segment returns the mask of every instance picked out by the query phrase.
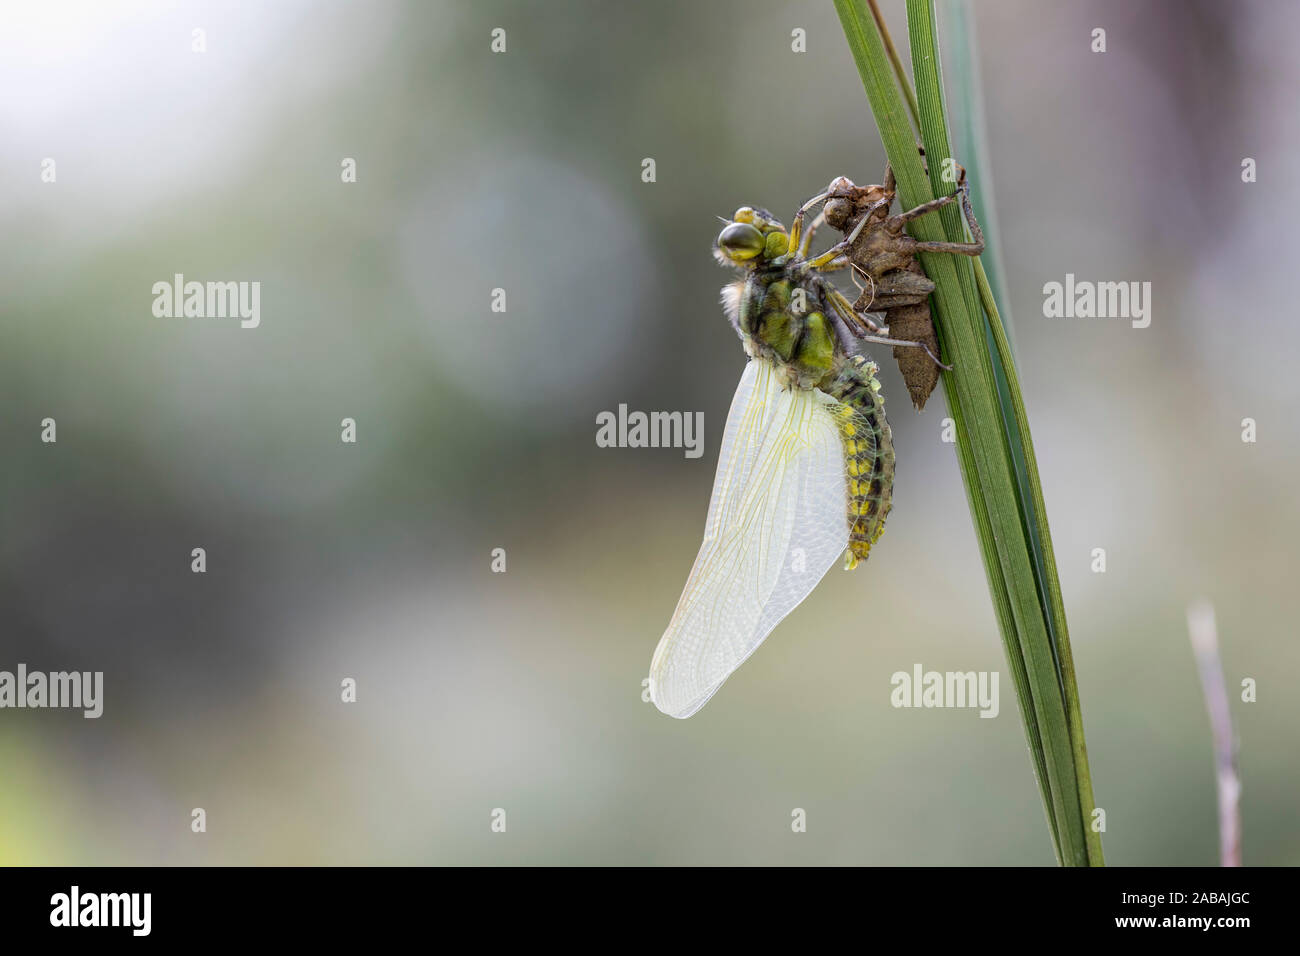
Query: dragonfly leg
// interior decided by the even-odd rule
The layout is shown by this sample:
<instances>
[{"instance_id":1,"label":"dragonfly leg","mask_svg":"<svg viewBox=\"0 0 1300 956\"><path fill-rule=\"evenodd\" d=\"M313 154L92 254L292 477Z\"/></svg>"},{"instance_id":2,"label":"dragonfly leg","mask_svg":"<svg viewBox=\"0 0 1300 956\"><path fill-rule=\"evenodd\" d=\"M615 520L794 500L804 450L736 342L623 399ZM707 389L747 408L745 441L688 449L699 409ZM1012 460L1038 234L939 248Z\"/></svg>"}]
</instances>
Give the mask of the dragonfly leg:
<instances>
[{"instance_id":1,"label":"dragonfly leg","mask_svg":"<svg viewBox=\"0 0 1300 956\"><path fill-rule=\"evenodd\" d=\"M798 258L802 259L806 259L811 249L811 245L815 234L818 228L825 223L826 219L824 210L821 210L815 220L808 227L805 235L798 249Z\"/></svg>"},{"instance_id":2,"label":"dragonfly leg","mask_svg":"<svg viewBox=\"0 0 1300 956\"><path fill-rule=\"evenodd\" d=\"M946 370L952 370L952 366L943 363L927 344L923 342L893 338L888 336L888 327L877 324L868 314L855 310L845 297L837 291L830 291L827 296L828 303L845 322L856 339L863 342L888 345L896 347L921 348L937 366Z\"/></svg>"},{"instance_id":3,"label":"dragonfly leg","mask_svg":"<svg viewBox=\"0 0 1300 956\"><path fill-rule=\"evenodd\" d=\"M789 233L789 252L795 252L799 249L802 235L804 217L809 209L824 201L829 197L824 192L809 200L797 211L793 219Z\"/></svg>"},{"instance_id":4,"label":"dragonfly leg","mask_svg":"<svg viewBox=\"0 0 1300 956\"><path fill-rule=\"evenodd\" d=\"M917 241L911 248L917 252L935 252L974 256L980 255L986 248L981 228L973 213L969 197L969 185L963 168L958 188L955 193L930 201L901 214L896 218L904 223L933 211L959 198L974 241L970 242Z\"/></svg>"},{"instance_id":5,"label":"dragonfly leg","mask_svg":"<svg viewBox=\"0 0 1300 956\"><path fill-rule=\"evenodd\" d=\"M954 366L943 363L924 342L895 339L887 336L873 335L859 335L858 338L862 341L870 343L901 347L921 348L930 359L939 367L947 371L953 370Z\"/></svg>"},{"instance_id":6,"label":"dragonfly leg","mask_svg":"<svg viewBox=\"0 0 1300 956\"><path fill-rule=\"evenodd\" d=\"M847 324L857 338L861 338L865 334L887 335L889 329L873 321L868 313L857 311L844 295L837 290L830 290L827 294L827 302Z\"/></svg>"},{"instance_id":7,"label":"dragonfly leg","mask_svg":"<svg viewBox=\"0 0 1300 956\"><path fill-rule=\"evenodd\" d=\"M837 271L851 266L852 262L847 254L841 254L830 261L823 263L817 267L817 272L824 272Z\"/></svg>"},{"instance_id":8,"label":"dragonfly leg","mask_svg":"<svg viewBox=\"0 0 1300 956\"><path fill-rule=\"evenodd\" d=\"M957 194L953 193L926 202L912 209L901 213L895 218L902 222L907 222L941 208L956 200Z\"/></svg>"}]
</instances>

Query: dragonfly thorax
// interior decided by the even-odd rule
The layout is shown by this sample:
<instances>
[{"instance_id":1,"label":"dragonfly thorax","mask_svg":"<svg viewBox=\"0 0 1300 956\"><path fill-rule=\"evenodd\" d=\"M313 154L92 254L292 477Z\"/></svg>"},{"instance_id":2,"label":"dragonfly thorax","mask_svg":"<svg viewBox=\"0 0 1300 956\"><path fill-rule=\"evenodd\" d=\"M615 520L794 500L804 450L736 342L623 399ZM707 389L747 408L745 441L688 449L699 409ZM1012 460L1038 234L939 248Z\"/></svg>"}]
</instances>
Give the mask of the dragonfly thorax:
<instances>
[{"instance_id":1,"label":"dragonfly thorax","mask_svg":"<svg viewBox=\"0 0 1300 956\"><path fill-rule=\"evenodd\" d=\"M808 281L787 268L756 269L734 285L735 324L749 355L768 359L776 366L780 375L788 384L802 388L820 387L832 375L836 362L836 341L823 291L815 281Z\"/></svg>"}]
</instances>

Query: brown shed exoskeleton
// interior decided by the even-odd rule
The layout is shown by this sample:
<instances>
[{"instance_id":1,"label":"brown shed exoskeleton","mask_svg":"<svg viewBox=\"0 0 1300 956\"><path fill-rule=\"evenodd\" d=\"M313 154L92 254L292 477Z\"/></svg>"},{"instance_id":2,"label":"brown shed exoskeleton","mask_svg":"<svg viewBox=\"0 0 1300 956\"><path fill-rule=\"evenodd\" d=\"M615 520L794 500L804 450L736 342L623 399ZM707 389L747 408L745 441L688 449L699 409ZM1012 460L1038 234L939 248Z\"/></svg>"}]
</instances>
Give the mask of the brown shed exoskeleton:
<instances>
[{"instance_id":1,"label":"brown shed exoskeleton","mask_svg":"<svg viewBox=\"0 0 1300 956\"><path fill-rule=\"evenodd\" d=\"M853 306L857 313L884 313L888 337L924 343L925 350L895 346L893 353L916 409L921 410L939 380L939 367L930 357L939 355L939 345L930 312L929 295L935 289L916 257L917 253L930 252L977 256L985 249L982 233L970 206L968 182L961 167L957 191L891 217L889 213L896 194L895 177L887 165L883 185L857 186L844 176L831 181L822 214L827 224L846 234L851 249L849 260L862 294ZM974 242L928 242L915 239L906 232L906 223L960 199Z\"/></svg>"}]
</instances>

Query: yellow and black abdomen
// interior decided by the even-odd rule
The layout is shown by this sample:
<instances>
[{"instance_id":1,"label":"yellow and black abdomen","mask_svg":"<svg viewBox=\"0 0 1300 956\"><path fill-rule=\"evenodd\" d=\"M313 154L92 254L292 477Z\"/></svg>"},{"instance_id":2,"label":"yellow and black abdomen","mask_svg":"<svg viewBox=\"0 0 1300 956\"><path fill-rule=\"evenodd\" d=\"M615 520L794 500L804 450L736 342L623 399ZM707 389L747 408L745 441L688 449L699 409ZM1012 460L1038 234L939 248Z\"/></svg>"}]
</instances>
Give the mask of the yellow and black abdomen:
<instances>
[{"instance_id":1,"label":"yellow and black abdomen","mask_svg":"<svg viewBox=\"0 0 1300 956\"><path fill-rule=\"evenodd\" d=\"M835 411L843 442L846 467L846 500L849 529L849 545L846 557L846 569L851 569L868 556L871 546L879 539L892 504L895 458L891 431L885 416L879 383L876 378L878 366L854 354L846 358L842 367L824 389L842 404Z\"/></svg>"}]
</instances>

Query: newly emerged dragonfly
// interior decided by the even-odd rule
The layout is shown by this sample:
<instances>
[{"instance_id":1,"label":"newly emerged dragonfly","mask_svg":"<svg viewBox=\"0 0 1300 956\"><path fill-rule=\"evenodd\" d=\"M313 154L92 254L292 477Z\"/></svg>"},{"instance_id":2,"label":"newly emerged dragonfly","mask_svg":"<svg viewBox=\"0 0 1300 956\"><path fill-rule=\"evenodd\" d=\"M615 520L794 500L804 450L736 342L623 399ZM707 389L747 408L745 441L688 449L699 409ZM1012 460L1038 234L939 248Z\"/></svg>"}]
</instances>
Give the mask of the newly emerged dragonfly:
<instances>
[{"instance_id":1,"label":"newly emerged dragonfly","mask_svg":"<svg viewBox=\"0 0 1300 956\"><path fill-rule=\"evenodd\" d=\"M895 458L874 363L856 353L862 341L930 350L921 342L900 341L851 304L826 274L850 266L850 252L871 217L863 214L854 230L824 253L811 255L811 242L822 215L803 231L808 210L837 196L838 181L795 213L789 232L769 211L740 207L716 239L714 254L721 264L740 268L743 277L723 288L722 303L749 356L726 422L702 545L670 623L653 656L649 685L652 700L662 712L681 719L693 715L772 631L806 597L841 555L849 571L865 558L882 533L891 505Z\"/></svg>"}]
</instances>

